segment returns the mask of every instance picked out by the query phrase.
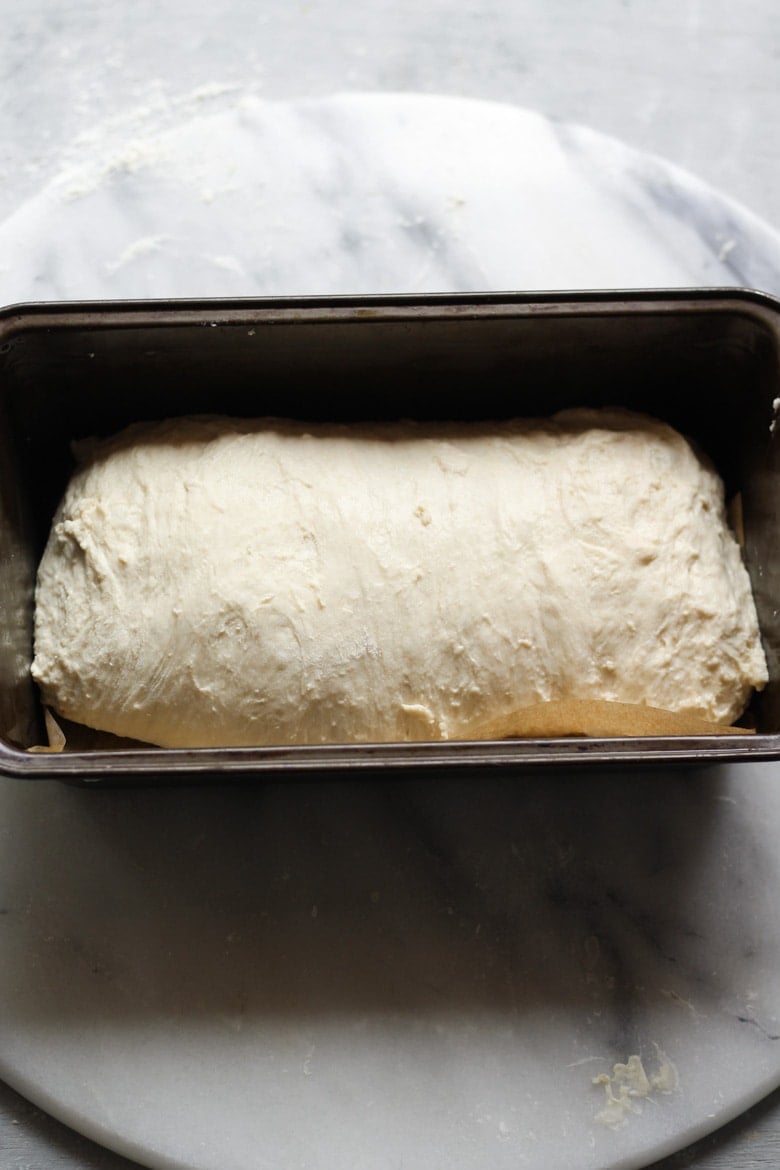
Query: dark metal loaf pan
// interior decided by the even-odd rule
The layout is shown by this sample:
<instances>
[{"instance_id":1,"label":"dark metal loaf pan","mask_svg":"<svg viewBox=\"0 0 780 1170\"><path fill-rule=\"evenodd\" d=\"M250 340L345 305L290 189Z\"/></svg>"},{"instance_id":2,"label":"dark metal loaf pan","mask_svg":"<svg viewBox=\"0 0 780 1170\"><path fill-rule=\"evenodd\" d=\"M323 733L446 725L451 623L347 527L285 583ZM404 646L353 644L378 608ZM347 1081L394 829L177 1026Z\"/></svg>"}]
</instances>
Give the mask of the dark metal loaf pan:
<instances>
[{"instance_id":1,"label":"dark metal loaf pan","mask_svg":"<svg viewBox=\"0 0 780 1170\"><path fill-rule=\"evenodd\" d=\"M748 760L780 757L780 533L780 435L772 432L773 402L780 394L780 303L762 294L730 290L521 295L506 294L342 299L113 303L20 306L0 312L0 771L22 777L173 779L195 774L331 772L335 769L506 768L535 764ZM524 740L283 748L171 750L116 747L38 754L25 750L44 741L42 713L30 675L34 578L51 520L72 468L70 441L81 436L114 432L132 421L196 413L336 419L412 417L441 419L543 415L575 405L619 405L659 416L692 438L711 456L730 493L742 493L746 560L752 580L770 672L769 686L754 702L755 736Z\"/></svg>"}]
</instances>

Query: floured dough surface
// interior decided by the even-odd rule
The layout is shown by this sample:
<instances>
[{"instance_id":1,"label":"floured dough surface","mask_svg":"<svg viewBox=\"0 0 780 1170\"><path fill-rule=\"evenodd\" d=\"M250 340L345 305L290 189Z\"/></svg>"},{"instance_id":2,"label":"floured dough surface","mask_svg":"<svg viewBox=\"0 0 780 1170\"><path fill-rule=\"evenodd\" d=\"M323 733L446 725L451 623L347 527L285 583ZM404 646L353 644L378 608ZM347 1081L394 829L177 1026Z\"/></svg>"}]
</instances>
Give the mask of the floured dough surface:
<instances>
[{"instance_id":1,"label":"floured dough surface","mask_svg":"<svg viewBox=\"0 0 780 1170\"><path fill-rule=\"evenodd\" d=\"M163 746L217 746L469 738L482 725L526 705L563 698L641 703L729 724L767 676L747 573L725 519L722 483L677 433L660 423L625 412L569 411L548 420L485 424L306 425L289 422L195 418L135 426L112 439L87 445L55 519L37 580L34 674L47 704L70 720Z\"/></svg>"}]
</instances>

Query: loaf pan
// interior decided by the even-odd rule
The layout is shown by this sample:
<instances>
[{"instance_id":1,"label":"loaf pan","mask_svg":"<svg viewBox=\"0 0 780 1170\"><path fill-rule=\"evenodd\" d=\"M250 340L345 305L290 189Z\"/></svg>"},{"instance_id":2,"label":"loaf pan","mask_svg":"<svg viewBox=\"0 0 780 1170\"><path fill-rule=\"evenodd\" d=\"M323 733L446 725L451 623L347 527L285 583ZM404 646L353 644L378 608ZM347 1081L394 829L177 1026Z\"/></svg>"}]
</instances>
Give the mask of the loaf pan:
<instances>
[{"instance_id":1,"label":"loaf pan","mask_svg":"<svg viewBox=\"0 0 780 1170\"><path fill-rule=\"evenodd\" d=\"M748 290L211 301L72 303L10 307L0 313L0 770L10 775L92 781L135 777L153 780L245 774L427 769L513 769L530 765L697 762L780 758L780 534L780 434L774 434L774 402L780 395L780 301ZM750 709L758 733L751 736L522 740L181 750L134 747L85 737L59 754L28 751L45 742L43 714L30 674L35 573L53 514L72 470L71 440L111 433L134 421L197 413L341 420L383 418L469 419L546 415L568 407L616 405L658 416L691 438L713 459L731 497L741 495L744 524L744 555L753 586L771 681Z\"/></svg>"}]
</instances>

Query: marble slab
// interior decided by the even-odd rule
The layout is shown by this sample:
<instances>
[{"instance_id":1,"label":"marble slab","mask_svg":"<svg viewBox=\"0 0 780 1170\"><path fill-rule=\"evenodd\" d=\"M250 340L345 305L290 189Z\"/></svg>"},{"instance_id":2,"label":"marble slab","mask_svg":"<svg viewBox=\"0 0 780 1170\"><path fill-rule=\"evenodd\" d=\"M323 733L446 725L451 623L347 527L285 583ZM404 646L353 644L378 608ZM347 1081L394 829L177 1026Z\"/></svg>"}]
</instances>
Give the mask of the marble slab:
<instances>
[{"instance_id":1,"label":"marble slab","mask_svg":"<svg viewBox=\"0 0 780 1170\"><path fill-rule=\"evenodd\" d=\"M182 105L182 123L157 132L154 108L97 129L74 145L62 172L0 225L0 304L27 299L273 295L740 284L774 292L780 284L780 240L762 222L684 173L586 129L553 123L535 113L497 104L440 97L353 95L288 103L236 97L225 106L223 93L198 92Z\"/></svg>"},{"instance_id":2,"label":"marble slab","mask_svg":"<svg viewBox=\"0 0 780 1170\"><path fill-rule=\"evenodd\" d=\"M249 1167L503 1168L621 1170L645 1165L715 1128L780 1083L780 849L780 771L772 764L699 771L519 774L513 777L237 784L215 787L92 791L43 782L0 781L0 1076L58 1117L113 1149L159 1170L245 1170ZM184 107L180 125L159 132L145 120L100 128L75 147L63 173L0 225L0 301L57 298L747 284L780 293L780 241L768 227L683 173L583 129L553 124L528 111L451 99L364 95L286 104L239 98Z\"/></svg>"}]
</instances>

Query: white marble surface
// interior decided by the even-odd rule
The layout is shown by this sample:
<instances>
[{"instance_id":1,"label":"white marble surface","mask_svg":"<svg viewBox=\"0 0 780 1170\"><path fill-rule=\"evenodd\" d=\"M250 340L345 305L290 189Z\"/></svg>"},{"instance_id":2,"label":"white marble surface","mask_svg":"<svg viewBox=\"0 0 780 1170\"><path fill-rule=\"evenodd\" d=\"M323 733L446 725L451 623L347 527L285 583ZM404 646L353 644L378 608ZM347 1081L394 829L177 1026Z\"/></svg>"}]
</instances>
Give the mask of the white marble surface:
<instances>
[{"instance_id":1,"label":"white marble surface","mask_svg":"<svg viewBox=\"0 0 780 1170\"><path fill-rule=\"evenodd\" d=\"M542 111L559 121L582 123L682 165L775 223L779 220L780 161L776 133L780 25L774 0L736 4L731 0L591 0L586 4L563 0L344 0L223 0L196 6L189 0L68 0L0 0L3 34L0 50L0 215L8 214L56 172L76 139L106 117L122 119L140 108L152 109L160 126L176 122L181 93L204 88L249 91L266 98L322 97L341 90L445 93L497 100Z\"/></svg>"},{"instance_id":2,"label":"white marble surface","mask_svg":"<svg viewBox=\"0 0 780 1170\"><path fill-rule=\"evenodd\" d=\"M776 236L754 217L687 175L591 131L554 123L530 111L454 98L349 94L321 100L282 103L237 95L226 109L222 94L198 93L183 103L178 124L160 132L154 112L140 111L127 123L98 126L60 173L0 225L0 301L117 297L220 296L742 284L773 292L778 287L780 245Z\"/></svg>"},{"instance_id":3,"label":"white marble surface","mask_svg":"<svg viewBox=\"0 0 780 1170\"><path fill-rule=\"evenodd\" d=\"M413 780L98 793L45 784L0 783L0 1074L33 1100L104 1144L150 1166L229 1170L254 1166L497 1166L621 1168L644 1165L723 1123L780 1082L780 915L776 901L780 799L774 766L700 773ZM143 117L94 131L89 148L0 225L0 300L59 297L746 283L780 292L780 245L768 227L688 176L597 136L512 109L440 99L349 96L315 103L277 104L202 94L181 104L178 122L162 132ZM604 1087L592 1081L636 1054L651 1075L667 1064L676 1074L607 1124Z\"/></svg>"},{"instance_id":4,"label":"white marble surface","mask_svg":"<svg viewBox=\"0 0 780 1170\"><path fill-rule=\"evenodd\" d=\"M275 784L217 789L95 793L46 783L0 787L2 908L0 1066L12 1084L97 1140L153 1166L243 1170L248 1166L373 1166L632 1167L695 1138L751 1103L778 1080L780 912L775 894L780 798L773 767L753 771L491 779ZM605 1089L592 1081L637 1053L650 1074L671 1061L677 1077L607 1123Z\"/></svg>"}]
</instances>

